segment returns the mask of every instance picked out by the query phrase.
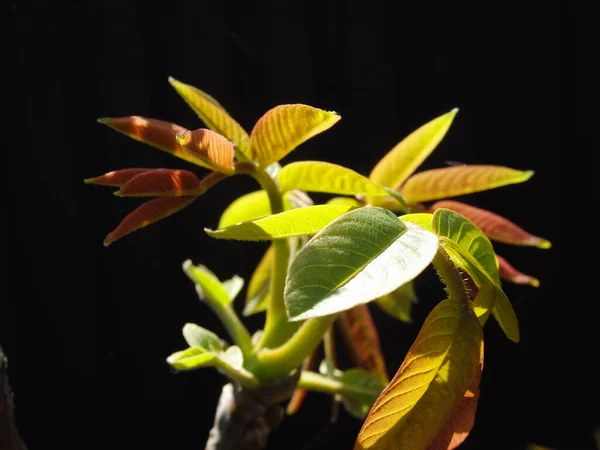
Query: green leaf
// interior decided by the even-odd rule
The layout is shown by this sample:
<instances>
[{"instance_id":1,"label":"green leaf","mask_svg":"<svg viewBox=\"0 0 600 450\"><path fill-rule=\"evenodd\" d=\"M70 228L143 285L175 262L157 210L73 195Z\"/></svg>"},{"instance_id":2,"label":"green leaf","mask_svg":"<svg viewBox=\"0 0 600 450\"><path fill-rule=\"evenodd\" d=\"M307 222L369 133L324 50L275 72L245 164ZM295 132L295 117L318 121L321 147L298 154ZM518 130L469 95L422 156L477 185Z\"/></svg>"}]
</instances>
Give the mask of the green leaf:
<instances>
[{"instance_id":1,"label":"green leaf","mask_svg":"<svg viewBox=\"0 0 600 450\"><path fill-rule=\"evenodd\" d=\"M241 196L232 202L223 212L219 220L218 229L222 229L239 223L254 220L271 215L271 207L267 192L263 190L259 190ZM293 209L291 202L284 196L283 201L285 210L289 210Z\"/></svg>"},{"instance_id":2,"label":"green leaf","mask_svg":"<svg viewBox=\"0 0 600 450\"><path fill-rule=\"evenodd\" d=\"M278 180L281 191L285 192L293 189L297 189L310 192L319 192L346 195L356 195L360 194L371 195L388 195L385 190L362 175L352 170L342 166L325 162L315 161L301 161L289 164L282 168L278 176Z\"/></svg>"},{"instance_id":3,"label":"green leaf","mask_svg":"<svg viewBox=\"0 0 600 450\"><path fill-rule=\"evenodd\" d=\"M472 303L472 307L482 327L484 326L493 309L498 293L497 289L491 284L485 284L479 289Z\"/></svg>"},{"instance_id":4,"label":"green leaf","mask_svg":"<svg viewBox=\"0 0 600 450\"><path fill-rule=\"evenodd\" d=\"M207 351L214 352L220 352L223 348L223 344L217 335L210 331L193 323L187 323L183 328L182 332L186 341L190 347L201 347Z\"/></svg>"},{"instance_id":5,"label":"green leaf","mask_svg":"<svg viewBox=\"0 0 600 450\"><path fill-rule=\"evenodd\" d=\"M291 210L254 220L241 223L217 230L204 229L210 236L219 239L234 239L246 241L254 241L280 239L295 236L311 235L316 233L336 218L349 211L353 207L345 205L315 205Z\"/></svg>"},{"instance_id":6,"label":"green leaf","mask_svg":"<svg viewBox=\"0 0 600 450\"><path fill-rule=\"evenodd\" d=\"M192 370L213 365L214 361L217 357L216 353L207 352L203 347L192 347L185 350L174 353L167 358L167 362L174 368L178 370Z\"/></svg>"},{"instance_id":7,"label":"green leaf","mask_svg":"<svg viewBox=\"0 0 600 450\"><path fill-rule=\"evenodd\" d=\"M310 138L328 129L341 119L336 112L330 112L302 104L278 105L264 114L256 123L250 135L250 155L252 160L258 162L262 167L266 167L278 161L284 157L298 146Z\"/></svg>"},{"instance_id":8,"label":"green leaf","mask_svg":"<svg viewBox=\"0 0 600 450\"><path fill-rule=\"evenodd\" d=\"M379 161L370 174L369 178L376 183L392 188L398 188L422 163L434 150L444 137L458 111L457 107L451 111L425 124L413 132L399 143Z\"/></svg>"},{"instance_id":9,"label":"green leaf","mask_svg":"<svg viewBox=\"0 0 600 450\"><path fill-rule=\"evenodd\" d=\"M200 265L194 266L190 260L186 260L183 264L183 268L186 273L196 284L200 289L204 297L208 297L212 301L222 305L229 305L231 302L228 293L214 273L204 266Z\"/></svg>"},{"instance_id":10,"label":"green leaf","mask_svg":"<svg viewBox=\"0 0 600 450\"><path fill-rule=\"evenodd\" d=\"M376 302L381 309L390 316L406 323L412 323L412 319L411 315L412 309L412 305L418 301L415 293L413 280L401 286L397 289L386 295L377 299Z\"/></svg>"},{"instance_id":11,"label":"green leaf","mask_svg":"<svg viewBox=\"0 0 600 450\"><path fill-rule=\"evenodd\" d=\"M239 346L232 345L225 350L220 356L221 359L230 366L237 371L241 371L243 367L244 358L241 350Z\"/></svg>"},{"instance_id":12,"label":"green leaf","mask_svg":"<svg viewBox=\"0 0 600 450\"><path fill-rule=\"evenodd\" d=\"M243 313L246 316L266 310L269 294L269 287L271 275L274 253L273 246L269 247L261 259L251 276L246 294L246 304Z\"/></svg>"},{"instance_id":13,"label":"green leaf","mask_svg":"<svg viewBox=\"0 0 600 450\"><path fill-rule=\"evenodd\" d=\"M367 206L350 211L332 222L311 239L298 253L289 270L284 295L288 316L293 321L332 314L386 295L417 276L429 265L437 251L438 243L435 235L421 228L400 221L394 214L383 208Z\"/></svg>"},{"instance_id":14,"label":"green leaf","mask_svg":"<svg viewBox=\"0 0 600 450\"><path fill-rule=\"evenodd\" d=\"M243 287L244 285L244 279L238 276L239 275L234 275L232 278L222 282L222 285L227 292L230 302L233 302Z\"/></svg>"},{"instance_id":15,"label":"green leaf","mask_svg":"<svg viewBox=\"0 0 600 450\"><path fill-rule=\"evenodd\" d=\"M325 203L330 204L336 204L349 205L357 207L365 206L365 204L358 200L352 197L335 197L330 199Z\"/></svg>"},{"instance_id":16,"label":"green leaf","mask_svg":"<svg viewBox=\"0 0 600 450\"><path fill-rule=\"evenodd\" d=\"M421 227L428 231L433 232L433 225L432 223L433 215L429 213L411 213L413 214L408 214L400 216L400 219L404 222L413 224Z\"/></svg>"},{"instance_id":17,"label":"green leaf","mask_svg":"<svg viewBox=\"0 0 600 450\"><path fill-rule=\"evenodd\" d=\"M497 188L512 184L521 183L529 180L534 173L533 171L521 171L506 167L486 165L461 165L429 170L417 173L408 179L400 190L408 204L420 203L443 198L454 197Z\"/></svg>"},{"instance_id":18,"label":"green leaf","mask_svg":"<svg viewBox=\"0 0 600 450\"><path fill-rule=\"evenodd\" d=\"M386 383L373 374L361 369L351 369L343 372L338 379L343 384L362 392L352 392L346 391L342 396L342 403L348 413L358 419L362 419L366 416L378 397L382 390L386 387Z\"/></svg>"},{"instance_id":19,"label":"green leaf","mask_svg":"<svg viewBox=\"0 0 600 450\"><path fill-rule=\"evenodd\" d=\"M517 316L510 302L500 287L499 276L493 247L489 240L475 225L462 215L451 210L440 208L433 215L433 227L440 239L440 244L448 254L456 266L468 274L479 288L488 283L493 285L496 290L496 297L493 310L493 315L508 338L514 342L519 342L519 329Z\"/></svg>"}]
</instances>

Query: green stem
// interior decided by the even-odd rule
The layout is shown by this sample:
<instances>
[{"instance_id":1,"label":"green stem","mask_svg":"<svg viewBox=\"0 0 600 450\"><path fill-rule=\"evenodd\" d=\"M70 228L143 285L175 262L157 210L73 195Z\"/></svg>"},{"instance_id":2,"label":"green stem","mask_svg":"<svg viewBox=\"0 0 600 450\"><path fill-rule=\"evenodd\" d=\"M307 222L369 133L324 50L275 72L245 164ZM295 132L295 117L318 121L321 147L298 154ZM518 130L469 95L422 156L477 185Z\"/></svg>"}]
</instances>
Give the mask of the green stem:
<instances>
[{"instance_id":1,"label":"green stem","mask_svg":"<svg viewBox=\"0 0 600 450\"><path fill-rule=\"evenodd\" d=\"M278 347L273 349L265 348L258 352L251 368L252 372L260 379L264 381L271 381L290 374L293 371L298 368L319 344L337 316L337 314L333 314L328 316L313 318L306 320L294 334L284 343Z\"/></svg>"},{"instance_id":2,"label":"green stem","mask_svg":"<svg viewBox=\"0 0 600 450\"><path fill-rule=\"evenodd\" d=\"M240 370L236 369L221 359L222 358L216 357L212 363L214 367L218 369L227 376L232 379L236 380L244 387L252 389L259 386L259 380L251 373L243 369Z\"/></svg>"},{"instance_id":3,"label":"green stem","mask_svg":"<svg viewBox=\"0 0 600 450\"><path fill-rule=\"evenodd\" d=\"M432 262L441 280L445 284L449 299L452 299L464 305L468 305L470 300L469 299L468 292L459 272L457 268L446 251L440 246Z\"/></svg>"},{"instance_id":4,"label":"green stem","mask_svg":"<svg viewBox=\"0 0 600 450\"><path fill-rule=\"evenodd\" d=\"M267 307L265 324L261 341L256 348L273 347L279 345L283 342L297 329L297 325L289 323L284 302L284 291L290 255L289 243L287 239L276 239L272 241L273 251L273 261L270 282L270 290L269 303ZM263 190L267 192L270 203L272 214L284 212L283 198L276 183L266 171L258 167L254 163L242 162L236 164L236 173L248 174L255 178Z\"/></svg>"},{"instance_id":5,"label":"green stem","mask_svg":"<svg viewBox=\"0 0 600 450\"><path fill-rule=\"evenodd\" d=\"M314 372L307 371L303 371L298 382L298 388L303 388L314 391L326 393L333 395L365 395L378 396L380 391L362 387L349 385Z\"/></svg>"}]
</instances>

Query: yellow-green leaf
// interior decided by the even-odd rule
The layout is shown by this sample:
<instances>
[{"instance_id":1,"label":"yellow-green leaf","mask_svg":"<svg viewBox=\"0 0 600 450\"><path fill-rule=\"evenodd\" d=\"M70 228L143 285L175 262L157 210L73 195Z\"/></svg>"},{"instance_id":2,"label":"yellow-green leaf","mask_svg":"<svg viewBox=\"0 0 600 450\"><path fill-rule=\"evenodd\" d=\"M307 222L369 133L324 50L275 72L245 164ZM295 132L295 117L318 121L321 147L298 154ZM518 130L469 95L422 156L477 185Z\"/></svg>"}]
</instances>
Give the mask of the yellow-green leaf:
<instances>
[{"instance_id":1,"label":"yellow-green leaf","mask_svg":"<svg viewBox=\"0 0 600 450\"><path fill-rule=\"evenodd\" d=\"M217 230L204 229L210 236L219 239L233 239L247 241L254 241L280 239L295 236L303 236L315 234L336 218L354 208L347 205L314 205L283 212L258 219L241 223Z\"/></svg>"},{"instance_id":2,"label":"yellow-green leaf","mask_svg":"<svg viewBox=\"0 0 600 450\"><path fill-rule=\"evenodd\" d=\"M250 279L246 295L246 304L243 313L245 316L264 311L268 305L269 286L274 255L273 247L269 246L267 250L256 267Z\"/></svg>"},{"instance_id":3,"label":"yellow-green leaf","mask_svg":"<svg viewBox=\"0 0 600 450\"><path fill-rule=\"evenodd\" d=\"M184 371L197 369L208 366L212 366L217 356L214 352L209 352L205 349L201 347L191 347L185 350L176 352L167 358L167 362L175 369Z\"/></svg>"},{"instance_id":4,"label":"yellow-green leaf","mask_svg":"<svg viewBox=\"0 0 600 450\"><path fill-rule=\"evenodd\" d=\"M246 158L250 156L248 152L249 142L249 138L247 133L228 113L214 98L197 88L183 83L169 76L169 82L192 109L200 118L208 128L224 136L232 142L233 142Z\"/></svg>"},{"instance_id":5,"label":"yellow-green leaf","mask_svg":"<svg viewBox=\"0 0 600 450\"><path fill-rule=\"evenodd\" d=\"M459 196L527 181L535 173L531 171L522 171L500 166L484 165L461 165L429 170L417 173L408 179L400 190L407 203L411 204L451 197Z\"/></svg>"},{"instance_id":6,"label":"yellow-green leaf","mask_svg":"<svg viewBox=\"0 0 600 450\"><path fill-rule=\"evenodd\" d=\"M431 311L393 380L383 391L371 409L360 431L355 444L355 450L425 450L447 423L477 374L481 355L482 330L477 318L472 310L452 300L444 300Z\"/></svg>"},{"instance_id":7,"label":"yellow-green leaf","mask_svg":"<svg viewBox=\"0 0 600 450\"><path fill-rule=\"evenodd\" d=\"M493 310L496 299L499 295L497 289L491 284L485 284L479 288L474 300L473 299L472 307L482 327L483 327Z\"/></svg>"},{"instance_id":8,"label":"yellow-green leaf","mask_svg":"<svg viewBox=\"0 0 600 450\"><path fill-rule=\"evenodd\" d=\"M414 281L409 281L394 291L376 300L377 305L386 313L390 316L406 323L412 323L411 310L412 312L412 305L417 302L417 298L414 288Z\"/></svg>"},{"instance_id":9,"label":"yellow-green leaf","mask_svg":"<svg viewBox=\"0 0 600 450\"><path fill-rule=\"evenodd\" d=\"M336 204L349 205L359 207L364 206L364 203L352 197L335 197L330 199L325 203L330 204Z\"/></svg>"},{"instance_id":10,"label":"yellow-green leaf","mask_svg":"<svg viewBox=\"0 0 600 450\"><path fill-rule=\"evenodd\" d=\"M294 189L312 192L319 192L346 195L364 195L387 196L388 194L385 190L362 175L348 168L338 165L326 162L314 161L301 161L289 164L283 167L278 176L278 180L281 191L284 192Z\"/></svg>"},{"instance_id":11,"label":"yellow-green leaf","mask_svg":"<svg viewBox=\"0 0 600 450\"><path fill-rule=\"evenodd\" d=\"M373 169L369 177L373 181L383 186L394 188L398 188L422 163L432 152L442 140L445 135L458 111L457 107L451 111L427 123L416 130L409 135L399 143L379 161Z\"/></svg>"},{"instance_id":12,"label":"yellow-green leaf","mask_svg":"<svg viewBox=\"0 0 600 450\"><path fill-rule=\"evenodd\" d=\"M256 123L250 135L250 156L252 160L258 162L263 168L284 157L298 146L310 138L326 130L342 118L336 112L330 112L302 104L279 105L265 113Z\"/></svg>"},{"instance_id":13,"label":"yellow-green leaf","mask_svg":"<svg viewBox=\"0 0 600 450\"><path fill-rule=\"evenodd\" d=\"M235 224L265 217L271 214L271 208L267 192L263 190L259 190L243 195L232 202L225 210L220 217L218 225L218 230ZM292 205L288 198L284 195L283 199L285 211L292 209Z\"/></svg>"}]
</instances>

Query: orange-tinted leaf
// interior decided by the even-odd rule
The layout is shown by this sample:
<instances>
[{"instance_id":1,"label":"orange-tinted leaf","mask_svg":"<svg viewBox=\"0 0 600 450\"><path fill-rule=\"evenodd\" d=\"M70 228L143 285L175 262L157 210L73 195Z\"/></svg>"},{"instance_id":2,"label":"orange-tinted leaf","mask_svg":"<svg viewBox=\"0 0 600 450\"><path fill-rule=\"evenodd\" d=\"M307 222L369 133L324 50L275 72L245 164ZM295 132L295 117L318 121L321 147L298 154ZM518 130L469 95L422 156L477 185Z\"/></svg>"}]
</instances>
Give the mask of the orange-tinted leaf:
<instances>
[{"instance_id":1,"label":"orange-tinted leaf","mask_svg":"<svg viewBox=\"0 0 600 450\"><path fill-rule=\"evenodd\" d=\"M498 265L499 273L501 278L516 284L526 284L530 285L534 287L539 287L540 283L539 280L531 276L525 274L519 271L509 264L507 260L499 255L496 254L496 256L499 266Z\"/></svg>"},{"instance_id":2,"label":"orange-tinted leaf","mask_svg":"<svg viewBox=\"0 0 600 450\"><path fill-rule=\"evenodd\" d=\"M389 380L385 362L381 349L377 330L370 312L366 304L359 304L359 305L347 310L341 312L337 320L338 325L347 347L349 353L355 365L372 373L386 382Z\"/></svg>"},{"instance_id":3,"label":"orange-tinted leaf","mask_svg":"<svg viewBox=\"0 0 600 450\"><path fill-rule=\"evenodd\" d=\"M294 392L287 406L287 410L286 411L288 415L292 415L298 412L303 402L306 395L307 390L304 388L297 388ZM307 357L303 363L302 370L313 371L316 369L317 363L317 349L315 349L308 358Z\"/></svg>"},{"instance_id":4,"label":"orange-tinted leaf","mask_svg":"<svg viewBox=\"0 0 600 450\"><path fill-rule=\"evenodd\" d=\"M149 171L156 169L144 168L130 168L128 169L123 169L109 172L103 175L96 177L85 179L83 183L90 184L94 184L108 186L120 187L134 177L140 174Z\"/></svg>"},{"instance_id":5,"label":"orange-tinted leaf","mask_svg":"<svg viewBox=\"0 0 600 450\"><path fill-rule=\"evenodd\" d=\"M522 228L507 219L488 210L476 207L460 202L452 200L443 200L437 202L431 206L431 212L439 208L445 208L453 210L468 218L492 240L509 244L531 246L547 249L551 247L551 243L544 239L529 233Z\"/></svg>"},{"instance_id":6,"label":"orange-tinted leaf","mask_svg":"<svg viewBox=\"0 0 600 450\"><path fill-rule=\"evenodd\" d=\"M169 76L169 82L206 125L210 129L223 136L235 144L246 158L250 156L248 152L249 142L249 138L247 133L212 96L197 88L183 83Z\"/></svg>"},{"instance_id":7,"label":"orange-tinted leaf","mask_svg":"<svg viewBox=\"0 0 600 450\"><path fill-rule=\"evenodd\" d=\"M128 234L169 216L180 210L191 203L196 197L162 197L146 201L123 219L116 229L109 233L104 241L106 247L116 240Z\"/></svg>"},{"instance_id":8,"label":"orange-tinted leaf","mask_svg":"<svg viewBox=\"0 0 600 450\"><path fill-rule=\"evenodd\" d=\"M470 386L457 406L454 410L451 417L442 430L429 447L428 450L453 450L463 443L469 434L474 424L478 401L480 393L479 386L483 368L484 352L483 339L481 342L481 358L479 366L477 366Z\"/></svg>"},{"instance_id":9,"label":"orange-tinted leaf","mask_svg":"<svg viewBox=\"0 0 600 450\"><path fill-rule=\"evenodd\" d=\"M483 334L478 320L472 309L461 303L448 299L439 303L429 314L397 373L373 405L360 431L355 444L354 450L417 450L426 449L444 428L472 383L481 361L481 345Z\"/></svg>"},{"instance_id":10,"label":"orange-tinted leaf","mask_svg":"<svg viewBox=\"0 0 600 450\"><path fill-rule=\"evenodd\" d=\"M194 173L185 170L155 169L141 173L127 181L115 195L122 196L180 196L191 195L191 192L200 186L200 181Z\"/></svg>"},{"instance_id":11,"label":"orange-tinted leaf","mask_svg":"<svg viewBox=\"0 0 600 450\"><path fill-rule=\"evenodd\" d=\"M233 170L234 148L230 141L221 135L210 130L201 128L194 131L186 130L176 136L177 142L194 155L202 160L208 166L213 169L226 174L233 174Z\"/></svg>"},{"instance_id":12,"label":"orange-tinted leaf","mask_svg":"<svg viewBox=\"0 0 600 450\"><path fill-rule=\"evenodd\" d=\"M310 138L328 129L341 119L336 112L330 112L302 104L279 105L266 112L256 123L250 135L250 149L251 159L259 163L263 168L281 159L298 146Z\"/></svg>"},{"instance_id":13,"label":"orange-tinted leaf","mask_svg":"<svg viewBox=\"0 0 600 450\"><path fill-rule=\"evenodd\" d=\"M129 116L118 118L106 118L98 119L99 122L108 126L134 139L152 146L194 164L204 167L210 168L206 163L196 156L185 149L178 143L176 138L177 134L186 131L186 129L176 124L171 123L155 119L146 118L138 116Z\"/></svg>"},{"instance_id":14,"label":"orange-tinted leaf","mask_svg":"<svg viewBox=\"0 0 600 450\"><path fill-rule=\"evenodd\" d=\"M441 168L420 172L410 177L405 183L400 190L407 203L412 204L449 197L453 197L492 189L511 184L520 183L527 180L533 175L533 171L521 171L505 167L486 165L461 165Z\"/></svg>"}]
</instances>

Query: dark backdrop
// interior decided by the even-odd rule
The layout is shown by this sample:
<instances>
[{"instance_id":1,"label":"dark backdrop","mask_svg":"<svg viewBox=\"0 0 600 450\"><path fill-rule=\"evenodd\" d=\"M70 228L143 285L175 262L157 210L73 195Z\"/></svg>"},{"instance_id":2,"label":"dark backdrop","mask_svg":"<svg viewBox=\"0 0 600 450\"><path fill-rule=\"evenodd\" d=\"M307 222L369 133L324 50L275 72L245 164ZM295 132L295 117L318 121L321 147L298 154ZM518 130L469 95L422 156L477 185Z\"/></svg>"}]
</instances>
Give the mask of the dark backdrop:
<instances>
[{"instance_id":1,"label":"dark backdrop","mask_svg":"<svg viewBox=\"0 0 600 450\"><path fill-rule=\"evenodd\" d=\"M571 18L566 6L546 1L483 2L235 1L3 1L3 31L7 31L2 62L9 103L4 121L8 138L3 157L5 241L0 321L0 341L9 357L19 427L30 449L191 449L203 447L223 379L213 370L174 375L165 362L166 356L185 345L179 329L187 322L196 322L222 333L220 325L198 299L179 266L185 258L207 265L223 279L236 273L248 278L265 245L211 240L202 228L216 225L220 211L239 194L256 188L241 176L218 185L205 197L174 216L104 248L101 241L137 201L112 197L110 189L83 185L82 179L122 167L194 168L183 162L129 139L95 122L98 117L139 115L171 121L193 129L203 126L166 81L169 75L211 93L248 130L265 111L280 103L303 103L339 112L343 119L329 131L304 144L285 160L316 159L340 163L366 174L382 155L413 129L456 106L461 109L446 138L420 169L442 167L450 162L496 164L537 172L528 183L469 196L468 202L498 212L555 244L550 251L503 246L498 250L518 268L539 278L542 287L505 286L520 319L522 343L509 343L493 320L486 328L486 361L477 421L464 449L524 449L531 443L566 449L592 448L593 419L581 409L570 408L571 395L561 381L562 297L560 226L556 217L563 168L557 155L571 151L564 123L572 110L570 60ZM350 449L361 423L343 413L337 425L327 425L329 398L315 393L307 398L304 408L272 435L270 449ZM393 321L375 310L390 371L394 373L425 315L440 298L429 298L429 283L419 282L420 300L412 327ZM254 328L260 326L259 316L247 321Z\"/></svg>"}]
</instances>

